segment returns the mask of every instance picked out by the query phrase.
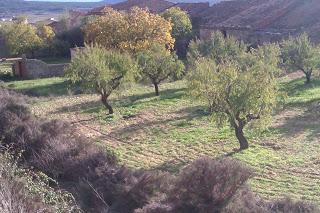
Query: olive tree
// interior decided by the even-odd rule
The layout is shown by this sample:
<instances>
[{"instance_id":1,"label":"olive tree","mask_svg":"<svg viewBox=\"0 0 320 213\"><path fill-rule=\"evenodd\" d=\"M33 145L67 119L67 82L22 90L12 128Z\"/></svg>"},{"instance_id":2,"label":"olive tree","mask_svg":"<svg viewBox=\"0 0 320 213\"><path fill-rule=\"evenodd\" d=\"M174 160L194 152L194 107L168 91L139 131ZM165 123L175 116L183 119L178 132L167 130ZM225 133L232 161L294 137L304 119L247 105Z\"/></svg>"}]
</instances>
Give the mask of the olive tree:
<instances>
[{"instance_id":1,"label":"olive tree","mask_svg":"<svg viewBox=\"0 0 320 213\"><path fill-rule=\"evenodd\" d=\"M97 45L95 46L86 46L84 50L79 50L75 57L71 62L70 66L67 68L66 73L67 78L71 80L71 82L80 84L86 89L92 90L101 96L101 100L104 105L108 110L109 114L113 114L114 110L110 104L108 99L114 90L118 89L121 83L126 80L130 80L133 76L136 69L136 65L129 55L122 53L114 51L109 51Z\"/></svg>"},{"instance_id":2,"label":"olive tree","mask_svg":"<svg viewBox=\"0 0 320 213\"><path fill-rule=\"evenodd\" d=\"M310 83L311 79L312 73L320 68L320 47L312 43L309 38L307 34L305 33L296 38L291 37L287 40L282 43L282 56L285 67L291 71L295 71L300 70L305 74L306 78L306 83Z\"/></svg>"},{"instance_id":3,"label":"olive tree","mask_svg":"<svg viewBox=\"0 0 320 213\"><path fill-rule=\"evenodd\" d=\"M207 40L196 40L191 42L189 46L188 57L188 61L191 66L196 62L196 60L202 57L210 58L216 62L214 63L221 63L226 62L232 60L238 60L243 53L247 51L247 47L245 46L243 42L239 41L233 37L229 36L225 37L221 32L217 31L217 32L212 33L211 37Z\"/></svg>"},{"instance_id":4,"label":"olive tree","mask_svg":"<svg viewBox=\"0 0 320 213\"><path fill-rule=\"evenodd\" d=\"M276 79L276 73L278 73L278 66L280 50L276 45L268 45L260 47L258 50L252 50L251 52L240 55L241 60L232 60L228 62L224 62L219 64L214 60L209 57L198 59L195 65L195 69L189 73L188 79L190 91L192 95L208 102L211 111L219 123L226 121L234 128L235 134L240 144L240 150L247 149L249 145L248 141L244 134L244 129L247 125L252 122L261 127L266 125L270 120L271 114L278 102L278 89Z\"/></svg>"},{"instance_id":5,"label":"olive tree","mask_svg":"<svg viewBox=\"0 0 320 213\"><path fill-rule=\"evenodd\" d=\"M165 80L171 77L179 77L183 73L184 69L184 64L177 58L176 54L169 51L162 45L154 45L148 50L142 51L137 55L137 59L140 69L141 75L143 79L148 80L154 85L155 91L156 96L159 96L159 84Z\"/></svg>"}]
</instances>

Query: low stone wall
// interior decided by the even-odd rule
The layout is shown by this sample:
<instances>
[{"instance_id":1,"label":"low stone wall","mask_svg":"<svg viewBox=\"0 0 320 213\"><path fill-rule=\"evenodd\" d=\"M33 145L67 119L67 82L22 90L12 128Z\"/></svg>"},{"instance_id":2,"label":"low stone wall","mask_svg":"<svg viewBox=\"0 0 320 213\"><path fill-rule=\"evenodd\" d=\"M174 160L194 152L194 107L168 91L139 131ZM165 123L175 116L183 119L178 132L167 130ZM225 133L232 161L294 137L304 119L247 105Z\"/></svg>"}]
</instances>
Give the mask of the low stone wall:
<instances>
[{"instance_id":1,"label":"low stone wall","mask_svg":"<svg viewBox=\"0 0 320 213\"><path fill-rule=\"evenodd\" d=\"M27 72L26 77L32 79L38 78L55 77L59 77L64 75L64 71L66 67L69 64L48 64L40 60L34 59L27 59L26 62L26 68Z\"/></svg>"}]
</instances>

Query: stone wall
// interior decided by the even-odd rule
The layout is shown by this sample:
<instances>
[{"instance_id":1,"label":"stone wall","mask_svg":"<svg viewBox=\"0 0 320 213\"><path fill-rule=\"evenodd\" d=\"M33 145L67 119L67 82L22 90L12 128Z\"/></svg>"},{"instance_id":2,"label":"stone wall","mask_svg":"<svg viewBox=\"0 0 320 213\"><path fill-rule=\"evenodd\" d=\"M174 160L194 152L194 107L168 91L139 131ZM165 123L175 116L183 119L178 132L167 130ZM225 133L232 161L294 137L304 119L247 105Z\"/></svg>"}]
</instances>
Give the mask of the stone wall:
<instances>
[{"instance_id":1,"label":"stone wall","mask_svg":"<svg viewBox=\"0 0 320 213\"><path fill-rule=\"evenodd\" d=\"M55 77L59 77L64 75L64 70L68 64L48 64L40 60L34 59L27 59L26 62L26 67L27 73L26 78L33 79L38 78Z\"/></svg>"}]
</instances>

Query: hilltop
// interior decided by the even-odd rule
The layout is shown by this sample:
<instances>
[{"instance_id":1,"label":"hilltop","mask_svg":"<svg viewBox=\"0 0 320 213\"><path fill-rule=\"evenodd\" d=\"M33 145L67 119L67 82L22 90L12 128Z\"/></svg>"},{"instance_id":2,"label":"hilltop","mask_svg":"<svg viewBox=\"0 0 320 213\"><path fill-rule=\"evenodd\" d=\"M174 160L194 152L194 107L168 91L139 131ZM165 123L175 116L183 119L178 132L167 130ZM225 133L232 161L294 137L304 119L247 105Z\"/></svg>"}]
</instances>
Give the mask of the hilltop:
<instances>
[{"instance_id":1,"label":"hilltop","mask_svg":"<svg viewBox=\"0 0 320 213\"><path fill-rule=\"evenodd\" d=\"M8 17L22 15L41 15L49 13L61 14L67 10L74 9L88 9L103 5L104 4L106 3L101 2L90 2L86 3L82 2L46 2L15 0L1 0L0 3L0 17Z\"/></svg>"},{"instance_id":2,"label":"hilltop","mask_svg":"<svg viewBox=\"0 0 320 213\"><path fill-rule=\"evenodd\" d=\"M204 28L213 29L221 28L222 27L236 30L243 29L247 29L251 31L283 33L288 34L299 34L302 32L308 32L315 42L320 42L320 17L318 13L320 9L320 1L316 0L300 1L302 0L256 0L238 1L235 0L231 1L224 1L217 4L208 9L203 11L200 15L202 18L202 24Z\"/></svg>"}]
</instances>

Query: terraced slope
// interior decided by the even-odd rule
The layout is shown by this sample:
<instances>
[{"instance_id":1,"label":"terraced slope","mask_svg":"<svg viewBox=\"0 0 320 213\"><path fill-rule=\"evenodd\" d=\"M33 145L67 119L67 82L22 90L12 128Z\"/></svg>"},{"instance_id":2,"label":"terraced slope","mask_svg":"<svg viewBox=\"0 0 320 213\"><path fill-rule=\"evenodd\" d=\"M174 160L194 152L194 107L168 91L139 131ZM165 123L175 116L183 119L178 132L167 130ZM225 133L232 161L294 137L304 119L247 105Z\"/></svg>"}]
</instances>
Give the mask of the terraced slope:
<instances>
[{"instance_id":1,"label":"terraced slope","mask_svg":"<svg viewBox=\"0 0 320 213\"><path fill-rule=\"evenodd\" d=\"M72 123L79 131L101 143L106 144L116 152L123 163L135 168L158 169L174 172L196 158L206 155L213 157L220 157L229 154L254 168L256 172L255 178L251 180L250 184L255 191L267 198L280 197L286 195L311 201L320 204L320 162L319 158L320 148L320 106L320 80L315 79L311 85L305 85L302 76L295 74L280 84L283 90L288 92L288 98L284 108L274 115L273 124L269 131L259 134L246 130L252 148L241 153L232 153L239 146L231 130L228 126L217 128L206 111L205 104L194 100L186 95L186 83L182 81L161 85L161 97L154 97L152 87L138 85L125 92L123 96L114 95L112 101L115 106L116 114L112 117L106 115L106 111L101 105L99 97L94 95L68 95L67 86L64 79L56 78L25 81L9 82L8 86L25 91L29 94L37 96L33 109L37 116L56 119L60 118Z\"/></svg>"}]
</instances>

